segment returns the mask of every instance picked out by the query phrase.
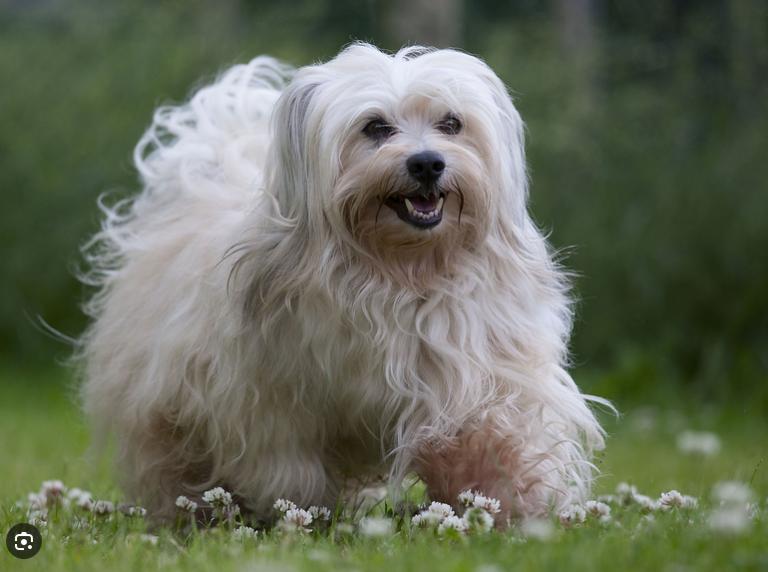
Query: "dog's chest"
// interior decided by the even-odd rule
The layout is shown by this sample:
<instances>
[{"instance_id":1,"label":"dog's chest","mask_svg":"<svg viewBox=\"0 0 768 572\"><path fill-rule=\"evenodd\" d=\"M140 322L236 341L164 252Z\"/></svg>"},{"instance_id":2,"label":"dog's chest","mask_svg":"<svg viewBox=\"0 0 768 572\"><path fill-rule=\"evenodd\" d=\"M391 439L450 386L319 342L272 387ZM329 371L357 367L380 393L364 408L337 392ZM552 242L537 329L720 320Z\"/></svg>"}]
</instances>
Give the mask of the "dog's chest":
<instances>
[{"instance_id":1,"label":"dog's chest","mask_svg":"<svg viewBox=\"0 0 768 572\"><path fill-rule=\"evenodd\" d=\"M446 356L454 353L456 341L451 339L451 313L443 306L434 304L430 306L418 302L381 304L350 308L334 306L324 301L302 316L301 328L304 340L301 352L306 372L312 379L307 381L320 393L319 398L350 414L366 411L366 416L374 416L398 407L401 400L414 401L422 393L437 389L446 370L455 369L455 363Z\"/></svg>"}]
</instances>

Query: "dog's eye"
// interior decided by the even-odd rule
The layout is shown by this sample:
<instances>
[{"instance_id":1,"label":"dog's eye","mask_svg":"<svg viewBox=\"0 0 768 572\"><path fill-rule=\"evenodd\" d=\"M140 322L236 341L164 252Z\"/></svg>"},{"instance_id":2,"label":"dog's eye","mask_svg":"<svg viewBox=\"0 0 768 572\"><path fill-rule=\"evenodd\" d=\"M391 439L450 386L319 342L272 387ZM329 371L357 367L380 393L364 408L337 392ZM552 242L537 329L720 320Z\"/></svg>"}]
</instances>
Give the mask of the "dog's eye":
<instances>
[{"instance_id":1,"label":"dog's eye","mask_svg":"<svg viewBox=\"0 0 768 572\"><path fill-rule=\"evenodd\" d=\"M363 132L369 137L378 141L386 140L397 132L397 129L393 126L388 124L379 118L371 121L364 127Z\"/></svg>"},{"instance_id":2,"label":"dog's eye","mask_svg":"<svg viewBox=\"0 0 768 572\"><path fill-rule=\"evenodd\" d=\"M453 135L459 133L462 127L462 125L458 118L454 116L449 116L444 119L437 127L438 130L445 134Z\"/></svg>"}]
</instances>

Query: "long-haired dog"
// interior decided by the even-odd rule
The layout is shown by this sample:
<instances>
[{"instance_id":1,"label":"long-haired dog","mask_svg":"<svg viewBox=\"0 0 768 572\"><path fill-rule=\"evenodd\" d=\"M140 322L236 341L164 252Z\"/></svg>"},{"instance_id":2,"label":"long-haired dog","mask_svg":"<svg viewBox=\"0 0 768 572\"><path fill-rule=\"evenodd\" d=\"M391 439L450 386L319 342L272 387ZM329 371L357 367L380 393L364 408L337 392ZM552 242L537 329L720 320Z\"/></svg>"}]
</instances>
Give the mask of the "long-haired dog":
<instances>
[{"instance_id":1,"label":"long-haired dog","mask_svg":"<svg viewBox=\"0 0 768 572\"><path fill-rule=\"evenodd\" d=\"M235 493L243 509L266 518L276 497L329 506L371 480L388 478L394 493L410 471L422 478L432 499L455 504L457 492L471 488L502 500L502 519L539 515L585 497L593 477L592 452L603 445L603 433L585 397L564 369L572 319L567 280L528 213L522 122L501 80L479 59L457 51L408 48L390 56L367 44L354 44L327 63L293 70L266 56L234 67L182 105L159 108L133 156L145 190L137 198L107 209L102 230L85 249L93 268L85 279L101 288L85 307L94 320L81 341L84 404L99 437L115 433L126 494L144 501L160 518L172 516L177 495L197 496L216 485Z\"/></svg>"}]
</instances>

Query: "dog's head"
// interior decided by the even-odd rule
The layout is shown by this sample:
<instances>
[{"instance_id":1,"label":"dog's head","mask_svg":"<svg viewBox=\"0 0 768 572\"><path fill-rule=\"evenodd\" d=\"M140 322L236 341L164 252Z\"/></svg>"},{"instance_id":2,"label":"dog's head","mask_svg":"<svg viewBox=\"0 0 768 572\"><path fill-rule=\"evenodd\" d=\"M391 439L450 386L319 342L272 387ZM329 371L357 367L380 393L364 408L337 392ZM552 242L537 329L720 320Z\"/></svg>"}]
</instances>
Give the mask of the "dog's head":
<instances>
[{"instance_id":1,"label":"dog's head","mask_svg":"<svg viewBox=\"0 0 768 572\"><path fill-rule=\"evenodd\" d=\"M282 215L296 219L318 240L339 240L390 273L408 281L432 274L462 253L470 253L483 243L494 228L525 216L526 177L522 139L522 122L501 81L481 60L457 51L406 48L392 57L367 44L354 44L328 63L300 69L282 96L273 115L275 151L273 178Z\"/></svg>"}]
</instances>

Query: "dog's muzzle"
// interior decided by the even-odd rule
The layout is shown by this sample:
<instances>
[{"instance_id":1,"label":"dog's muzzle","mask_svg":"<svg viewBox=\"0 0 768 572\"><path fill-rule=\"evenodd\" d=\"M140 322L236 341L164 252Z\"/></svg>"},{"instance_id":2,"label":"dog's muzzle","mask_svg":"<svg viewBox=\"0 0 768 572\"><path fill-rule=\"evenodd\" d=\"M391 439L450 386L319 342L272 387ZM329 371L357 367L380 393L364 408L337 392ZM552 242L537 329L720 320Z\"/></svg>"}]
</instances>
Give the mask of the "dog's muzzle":
<instances>
[{"instance_id":1,"label":"dog's muzzle","mask_svg":"<svg viewBox=\"0 0 768 572\"><path fill-rule=\"evenodd\" d=\"M439 187L438 182L446 167L444 159L440 154L430 151L426 151L410 156L405 163L410 176L417 186L415 190L391 195L385 199L385 205L392 209L401 220L420 230L427 230L436 227L442 220L442 216L445 194Z\"/></svg>"}]
</instances>

